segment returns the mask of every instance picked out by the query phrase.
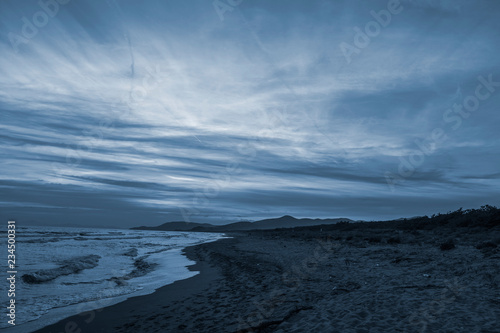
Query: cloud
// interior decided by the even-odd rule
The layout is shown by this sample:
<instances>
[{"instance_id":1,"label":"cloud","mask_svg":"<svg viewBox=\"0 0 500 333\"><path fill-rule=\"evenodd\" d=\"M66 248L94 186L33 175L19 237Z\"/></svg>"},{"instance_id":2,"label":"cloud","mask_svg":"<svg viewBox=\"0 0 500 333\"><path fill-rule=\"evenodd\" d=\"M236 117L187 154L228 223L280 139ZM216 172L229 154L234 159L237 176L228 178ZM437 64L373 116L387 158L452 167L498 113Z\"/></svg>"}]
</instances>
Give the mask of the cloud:
<instances>
[{"instance_id":1,"label":"cloud","mask_svg":"<svg viewBox=\"0 0 500 333\"><path fill-rule=\"evenodd\" d=\"M467 189L471 205L497 194L497 177L481 176L497 174L499 139L497 133L499 95L495 94L455 132L443 122L443 112L475 90L478 76L493 73L497 81L499 24L494 14L500 9L483 0L470 7L462 2L404 1L404 11L348 65L338 46L342 42L352 42L355 28L373 19L369 11L384 9L387 1L248 2L236 8L222 23L210 4L199 0L189 4L156 2L136 3L88 1L84 3L70 2L14 54L7 32L21 33L23 16L29 18L40 9L36 3L0 3L0 20L3 28L0 73L0 148L3 157L0 163L5 190L0 197L6 213L47 223L56 220L66 224L66 213L85 211L77 223L114 224L116 211L131 226L146 215L150 225L168 219L182 219L179 208L198 210L193 220L220 221L291 213L304 216L337 216L375 218L433 213L430 209L453 209L454 203L467 203L467 197L455 193ZM397 195L390 191L384 173L396 171L401 160L419 148L415 141L425 139L436 127L444 128L448 137L398 189Z\"/></svg>"},{"instance_id":2,"label":"cloud","mask_svg":"<svg viewBox=\"0 0 500 333\"><path fill-rule=\"evenodd\" d=\"M468 3L466 0L402 0L403 3L406 3L423 8L439 10L447 12L458 12L464 6Z\"/></svg>"}]
</instances>

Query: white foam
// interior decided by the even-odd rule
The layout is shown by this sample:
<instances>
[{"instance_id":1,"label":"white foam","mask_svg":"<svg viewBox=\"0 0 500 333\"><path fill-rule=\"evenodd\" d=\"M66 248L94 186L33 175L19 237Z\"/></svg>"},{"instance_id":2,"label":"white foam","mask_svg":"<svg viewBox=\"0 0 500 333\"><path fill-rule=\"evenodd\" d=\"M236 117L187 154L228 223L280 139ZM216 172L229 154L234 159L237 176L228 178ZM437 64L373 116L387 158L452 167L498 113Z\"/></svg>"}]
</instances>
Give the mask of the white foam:
<instances>
[{"instance_id":1,"label":"white foam","mask_svg":"<svg viewBox=\"0 0 500 333\"><path fill-rule=\"evenodd\" d=\"M185 267L194 263L181 254L182 249L187 246L216 240L224 236L220 234L123 230L110 230L79 228L51 228L31 227L18 230L18 245L16 249L18 269L18 277L16 295L16 328L13 332L19 329L24 332L40 328L77 313L115 304L130 297L149 294L162 286L197 275ZM101 257L96 266L84 264L85 268L77 273L57 277L52 280L37 284L27 284L20 279L21 275L39 272L56 272L66 265L82 268L80 259L96 255ZM135 269L134 262L140 257L154 269L141 276L130 277L130 273ZM128 276L123 285L113 282L112 278ZM54 242L44 242L45 238L59 238ZM135 253L132 248L137 248L137 256L125 255L125 253ZM0 322L0 327L7 327L5 322ZM74 262L78 257L80 262Z\"/></svg>"}]
</instances>

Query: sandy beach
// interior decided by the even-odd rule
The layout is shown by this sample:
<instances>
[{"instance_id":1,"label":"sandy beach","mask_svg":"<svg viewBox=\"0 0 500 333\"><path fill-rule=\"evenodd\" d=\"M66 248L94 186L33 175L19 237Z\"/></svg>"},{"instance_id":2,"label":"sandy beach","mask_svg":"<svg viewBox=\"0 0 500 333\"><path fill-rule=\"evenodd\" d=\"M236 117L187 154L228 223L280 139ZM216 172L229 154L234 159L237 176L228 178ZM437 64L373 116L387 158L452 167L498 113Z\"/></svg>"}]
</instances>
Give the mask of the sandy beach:
<instances>
[{"instance_id":1,"label":"sandy beach","mask_svg":"<svg viewBox=\"0 0 500 333\"><path fill-rule=\"evenodd\" d=\"M0 333L271 333L500 333L500 203L500 0L200 0L196 1L68 0L0 0L0 212L3 264Z\"/></svg>"},{"instance_id":2,"label":"sandy beach","mask_svg":"<svg viewBox=\"0 0 500 333\"><path fill-rule=\"evenodd\" d=\"M134 298L91 314L76 315L36 332L357 332L499 332L498 323L500 316L500 232L499 227L452 228L438 227L428 230L407 230L387 229L383 226L368 227L362 224L324 228L305 228L292 230L260 231L231 234L232 238L186 248L185 255L198 263L189 269L201 271L197 276L163 287L153 294Z\"/></svg>"}]
</instances>

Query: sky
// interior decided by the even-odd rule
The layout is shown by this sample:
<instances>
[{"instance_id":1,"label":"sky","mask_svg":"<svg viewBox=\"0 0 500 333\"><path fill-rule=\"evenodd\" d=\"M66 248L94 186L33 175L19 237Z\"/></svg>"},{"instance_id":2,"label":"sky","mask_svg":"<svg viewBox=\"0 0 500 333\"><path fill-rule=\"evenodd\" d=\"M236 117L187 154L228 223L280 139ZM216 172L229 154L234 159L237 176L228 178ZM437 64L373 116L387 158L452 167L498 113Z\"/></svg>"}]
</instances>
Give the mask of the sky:
<instances>
[{"instance_id":1,"label":"sky","mask_svg":"<svg viewBox=\"0 0 500 333\"><path fill-rule=\"evenodd\" d=\"M500 98L500 2L492 0L377 0L363 1L341 0L273 1L225 0L159 1L8 0L0 1L0 220L16 219L19 224L124 227L160 224L169 221L224 223L290 215L299 217L377 220L426 215L458 209L500 204L500 135L498 130Z\"/></svg>"}]
</instances>

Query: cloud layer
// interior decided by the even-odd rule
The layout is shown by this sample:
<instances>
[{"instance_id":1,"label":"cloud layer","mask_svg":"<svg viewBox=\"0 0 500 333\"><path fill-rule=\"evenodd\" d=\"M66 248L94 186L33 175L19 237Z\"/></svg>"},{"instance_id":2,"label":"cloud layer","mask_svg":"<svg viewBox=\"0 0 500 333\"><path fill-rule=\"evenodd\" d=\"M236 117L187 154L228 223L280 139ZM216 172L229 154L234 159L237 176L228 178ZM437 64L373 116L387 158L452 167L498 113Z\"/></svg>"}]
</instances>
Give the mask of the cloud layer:
<instances>
[{"instance_id":1,"label":"cloud layer","mask_svg":"<svg viewBox=\"0 0 500 333\"><path fill-rule=\"evenodd\" d=\"M0 170L0 217L42 224L131 226L156 224L170 220L208 221L216 223L281 215L380 219L419 215L484 204L499 205L499 139L498 130L500 98L498 44L500 6L494 1L400 1L401 11L384 27L364 37L357 35L375 20L373 14L389 9L391 1L244 1L219 15L211 1L169 2L160 1L132 2L112 0L60 3L46 0L46 10L36 1L5 1L0 4L0 74ZM342 42L358 49L347 61ZM357 37L371 40L361 48ZM480 91L485 98L473 97Z\"/></svg>"}]
</instances>

